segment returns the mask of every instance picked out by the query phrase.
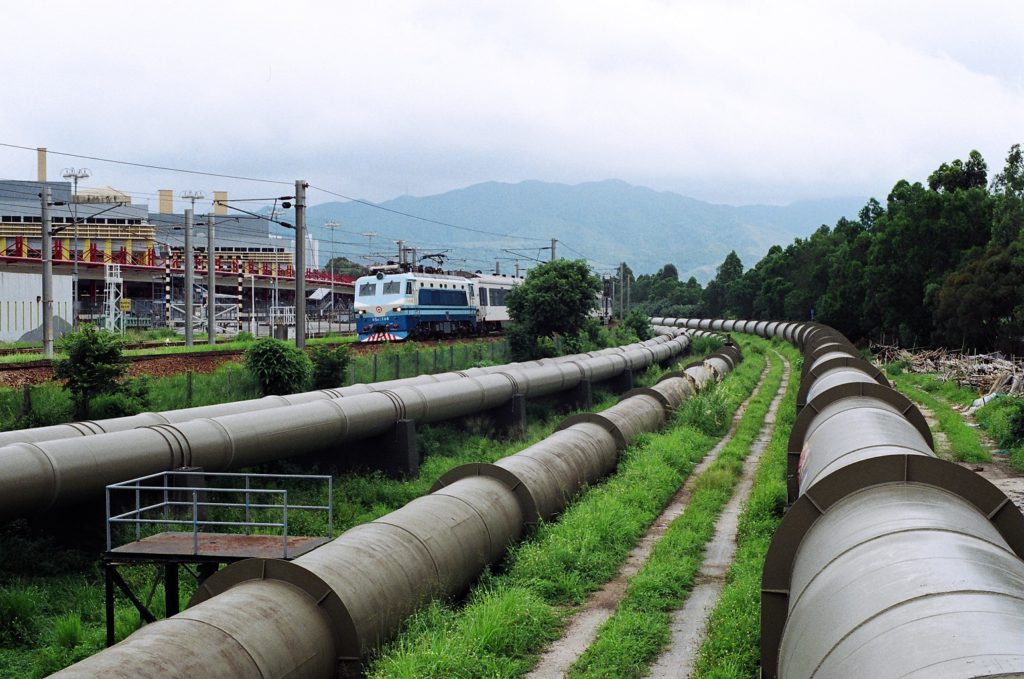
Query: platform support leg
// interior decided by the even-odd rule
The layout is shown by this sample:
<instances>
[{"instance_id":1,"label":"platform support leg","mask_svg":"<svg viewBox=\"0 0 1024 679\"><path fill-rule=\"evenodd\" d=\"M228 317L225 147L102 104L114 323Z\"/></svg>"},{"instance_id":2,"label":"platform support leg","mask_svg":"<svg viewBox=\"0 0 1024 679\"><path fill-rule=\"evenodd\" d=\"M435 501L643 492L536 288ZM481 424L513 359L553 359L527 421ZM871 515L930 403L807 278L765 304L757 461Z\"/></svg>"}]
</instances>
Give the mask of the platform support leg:
<instances>
[{"instance_id":1,"label":"platform support leg","mask_svg":"<svg viewBox=\"0 0 1024 679\"><path fill-rule=\"evenodd\" d=\"M105 598L106 647L115 645L115 614L114 597L115 597L113 573L112 570L116 567L111 564L104 564Z\"/></svg>"},{"instance_id":2,"label":"platform support leg","mask_svg":"<svg viewBox=\"0 0 1024 679\"><path fill-rule=\"evenodd\" d=\"M164 583L165 587L165 614L167 618L176 615L180 610L179 583L179 566L176 562L165 563Z\"/></svg>"}]
</instances>

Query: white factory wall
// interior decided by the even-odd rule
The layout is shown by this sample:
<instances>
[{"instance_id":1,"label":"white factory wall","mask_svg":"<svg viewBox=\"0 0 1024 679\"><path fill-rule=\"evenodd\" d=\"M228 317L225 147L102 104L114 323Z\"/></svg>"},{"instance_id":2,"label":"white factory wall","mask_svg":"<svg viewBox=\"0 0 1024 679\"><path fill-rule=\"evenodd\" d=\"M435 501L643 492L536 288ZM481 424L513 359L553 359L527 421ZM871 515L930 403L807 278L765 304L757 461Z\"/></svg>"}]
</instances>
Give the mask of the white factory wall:
<instances>
[{"instance_id":1,"label":"white factory wall","mask_svg":"<svg viewBox=\"0 0 1024 679\"><path fill-rule=\"evenodd\" d=\"M42 341L42 274L0 272L0 341ZM59 337L71 328L73 320L72 299L72 277L65 275L53 275L54 315L54 338Z\"/></svg>"}]
</instances>

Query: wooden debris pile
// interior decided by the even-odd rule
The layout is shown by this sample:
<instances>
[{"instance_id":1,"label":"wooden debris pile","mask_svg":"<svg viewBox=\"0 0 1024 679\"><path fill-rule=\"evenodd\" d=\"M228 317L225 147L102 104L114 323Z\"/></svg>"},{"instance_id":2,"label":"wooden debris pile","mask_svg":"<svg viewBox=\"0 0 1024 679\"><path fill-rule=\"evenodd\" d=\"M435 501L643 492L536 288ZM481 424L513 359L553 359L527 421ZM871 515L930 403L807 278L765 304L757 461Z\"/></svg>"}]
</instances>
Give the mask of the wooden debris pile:
<instances>
[{"instance_id":1,"label":"wooden debris pile","mask_svg":"<svg viewBox=\"0 0 1024 679\"><path fill-rule=\"evenodd\" d=\"M904 363L908 372L935 373L941 379L950 380L984 394L1000 392L1012 395L1024 395L1024 363L1019 359L1012 360L998 352L986 354L966 354L945 349L938 349L911 351L893 346L876 345L871 347L877 364L899 362Z\"/></svg>"}]
</instances>

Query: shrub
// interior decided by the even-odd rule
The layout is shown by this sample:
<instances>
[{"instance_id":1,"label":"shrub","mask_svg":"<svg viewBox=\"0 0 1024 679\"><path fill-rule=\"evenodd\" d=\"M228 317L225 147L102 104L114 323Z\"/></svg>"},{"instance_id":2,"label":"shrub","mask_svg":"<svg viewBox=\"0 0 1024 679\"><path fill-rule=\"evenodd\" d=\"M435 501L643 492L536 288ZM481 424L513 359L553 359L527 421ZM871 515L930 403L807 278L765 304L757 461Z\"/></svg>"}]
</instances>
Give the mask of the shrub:
<instances>
[{"instance_id":1,"label":"shrub","mask_svg":"<svg viewBox=\"0 0 1024 679\"><path fill-rule=\"evenodd\" d=\"M996 398L977 411L976 418L1001 448L1010 448L1024 443L1024 399L1011 397Z\"/></svg>"},{"instance_id":2,"label":"shrub","mask_svg":"<svg viewBox=\"0 0 1024 679\"><path fill-rule=\"evenodd\" d=\"M346 370L350 362L350 358L347 347L343 345L334 347L320 345L312 349L310 356L313 366L312 376L314 389L325 389L339 387L343 384Z\"/></svg>"},{"instance_id":3,"label":"shrub","mask_svg":"<svg viewBox=\"0 0 1024 679\"><path fill-rule=\"evenodd\" d=\"M234 341L239 342L250 343L256 340L253 334L247 331L241 331L235 336Z\"/></svg>"},{"instance_id":4,"label":"shrub","mask_svg":"<svg viewBox=\"0 0 1024 679\"><path fill-rule=\"evenodd\" d=\"M281 395L299 392L306 388L312 375L313 366L308 356L300 349L284 341L270 338L261 338L246 349L244 355L245 366L258 379L263 395Z\"/></svg>"},{"instance_id":5,"label":"shrub","mask_svg":"<svg viewBox=\"0 0 1024 679\"><path fill-rule=\"evenodd\" d=\"M894 377L903 374L910 366L909 360L900 359L891 362L884 365L885 371L888 375Z\"/></svg>"},{"instance_id":6,"label":"shrub","mask_svg":"<svg viewBox=\"0 0 1024 679\"><path fill-rule=\"evenodd\" d=\"M93 416L99 419L128 416L149 410L149 391L151 382L149 377L141 376L122 384L120 389L115 393L98 396L90 406Z\"/></svg>"},{"instance_id":7,"label":"shrub","mask_svg":"<svg viewBox=\"0 0 1024 679\"><path fill-rule=\"evenodd\" d=\"M525 361L532 360L537 357L537 339L525 325L513 322L506 327L505 332L511 357L515 361Z\"/></svg>"},{"instance_id":8,"label":"shrub","mask_svg":"<svg viewBox=\"0 0 1024 679\"><path fill-rule=\"evenodd\" d=\"M54 378L66 380L65 387L71 394L76 418L85 419L89 417L90 403L93 398L101 394L115 393L122 388L119 381L127 371L127 365L122 355L124 340L118 335L86 324L79 330L65 334L59 341L59 347L68 357L54 361Z\"/></svg>"},{"instance_id":9,"label":"shrub","mask_svg":"<svg viewBox=\"0 0 1024 679\"><path fill-rule=\"evenodd\" d=\"M38 609L37 603L31 592L21 589L0 589L0 640L4 645L11 644L29 644L36 634L37 624L36 616Z\"/></svg>"},{"instance_id":10,"label":"shrub","mask_svg":"<svg viewBox=\"0 0 1024 679\"><path fill-rule=\"evenodd\" d=\"M623 325L631 330L641 342L650 339L653 335L649 319L645 312L639 308L635 308L628 313L623 321Z\"/></svg>"}]
</instances>

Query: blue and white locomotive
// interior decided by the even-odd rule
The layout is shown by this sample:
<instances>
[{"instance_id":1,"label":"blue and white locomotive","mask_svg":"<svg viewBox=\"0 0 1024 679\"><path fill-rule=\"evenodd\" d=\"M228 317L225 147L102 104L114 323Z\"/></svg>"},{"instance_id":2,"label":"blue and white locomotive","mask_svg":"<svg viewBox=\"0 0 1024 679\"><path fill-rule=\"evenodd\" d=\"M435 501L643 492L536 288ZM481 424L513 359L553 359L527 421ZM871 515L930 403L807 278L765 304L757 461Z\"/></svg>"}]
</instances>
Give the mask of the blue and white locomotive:
<instances>
[{"instance_id":1,"label":"blue and white locomotive","mask_svg":"<svg viewBox=\"0 0 1024 679\"><path fill-rule=\"evenodd\" d=\"M382 269L369 276L360 277L355 283L354 305L358 338L362 342L396 341L408 339L426 339L473 335L498 330L509 321L504 297L520 280L510 277L479 274L459 275L410 271L388 272Z\"/></svg>"}]
</instances>

